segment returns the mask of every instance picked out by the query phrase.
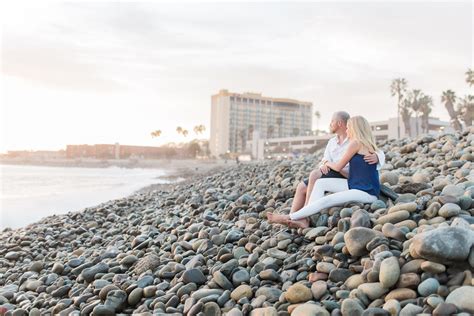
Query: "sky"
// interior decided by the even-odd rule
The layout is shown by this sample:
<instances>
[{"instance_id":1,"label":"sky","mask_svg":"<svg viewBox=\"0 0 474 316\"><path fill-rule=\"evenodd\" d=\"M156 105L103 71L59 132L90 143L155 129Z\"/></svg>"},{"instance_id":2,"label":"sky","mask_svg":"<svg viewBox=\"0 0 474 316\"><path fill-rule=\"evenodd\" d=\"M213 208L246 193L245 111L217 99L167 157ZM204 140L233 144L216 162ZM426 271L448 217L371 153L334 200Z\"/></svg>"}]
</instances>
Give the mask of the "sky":
<instances>
[{"instance_id":1,"label":"sky","mask_svg":"<svg viewBox=\"0 0 474 316\"><path fill-rule=\"evenodd\" d=\"M193 126L204 124L207 130L198 138L209 137L211 96L223 88L235 92L260 92L265 96L290 98L313 102L313 110L321 113L321 120L313 119L313 128L326 129L334 110L346 110L353 115L364 115L370 122L396 116L396 100L390 94L389 86L392 79L400 77L406 78L410 88L420 89L434 98L433 116L448 120L448 114L440 100L442 91L452 88L460 97L471 92L465 81L465 71L473 66L473 1L453 2L362 1L284 2L181 2L45 1L25 2L3 1L1 5L0 72L0 152L11 150L63 150L67 144L115 143L151 146L186 140L176 133L176 126L190 130L188 140L194 137ZM149 135L155 129L162 130L162 136L157 139Z\"/></svg>"}]
</instances>

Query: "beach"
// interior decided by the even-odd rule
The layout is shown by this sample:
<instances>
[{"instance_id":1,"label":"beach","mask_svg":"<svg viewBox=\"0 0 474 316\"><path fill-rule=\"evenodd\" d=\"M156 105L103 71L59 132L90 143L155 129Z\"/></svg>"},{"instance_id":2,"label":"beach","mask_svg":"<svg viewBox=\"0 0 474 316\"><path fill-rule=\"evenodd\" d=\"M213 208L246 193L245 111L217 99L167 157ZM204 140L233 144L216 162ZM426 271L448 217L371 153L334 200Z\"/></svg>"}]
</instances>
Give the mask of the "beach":
<instances>
[{"instance_id":1,"label":"beach","mask_svg":"<svg viewBox=\"0 0 474 316\"><path fill-rule=\"evenodd\" d=\"M150 315L293 315L413 315L421 313L439 315L458 313L465 315L474 313L473 297L474 247L474 129L460 133L384 142L380 147L386 154L386 162L380 174L381 182L399 194L395 200L382 198L371 204L352 203L323 210L310 217L311 225L305 229L294 229L266 221L267 212L288 214L296 186L311 171L322 156L322 151L289 161L267 161L236 165L191 176L186 181L148 188L127 197L112 200L95 207L45 218L24 228L2 230L0 238L0 313L30 314L93 315L133 314Z\"/></svg>"}]
</instances>

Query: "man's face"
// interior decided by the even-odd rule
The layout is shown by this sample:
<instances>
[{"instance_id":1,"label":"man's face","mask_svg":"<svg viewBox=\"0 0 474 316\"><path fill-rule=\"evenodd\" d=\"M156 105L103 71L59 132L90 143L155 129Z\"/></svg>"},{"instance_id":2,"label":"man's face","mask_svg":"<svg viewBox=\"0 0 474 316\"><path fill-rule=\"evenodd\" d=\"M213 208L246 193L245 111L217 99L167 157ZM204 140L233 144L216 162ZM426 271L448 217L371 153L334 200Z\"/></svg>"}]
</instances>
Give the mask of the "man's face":
<instances>
[{"instance_id":1,"label":"man's face","mask_svg":"<svg viewBox=\"0 0 474 316\"><path fill-rule=\"evenodd\" d=\"M345 131L346 129L346 124L335 115L333 115L333 116L330 123L330 132L334 134L335 133L341 129Z\"/></svg>"},{"instance_id":2,"label":"man's face","mask_svg":"<svg viewBox=\"0 0 474 316\"><path fill-rule=\"evenodd\" d=\"M337 116L333 115L332 119L331 120L329 130L330 128L330 132L334 134L338 129L339 122L340 122Z\"/></svg>"}]
</instances>

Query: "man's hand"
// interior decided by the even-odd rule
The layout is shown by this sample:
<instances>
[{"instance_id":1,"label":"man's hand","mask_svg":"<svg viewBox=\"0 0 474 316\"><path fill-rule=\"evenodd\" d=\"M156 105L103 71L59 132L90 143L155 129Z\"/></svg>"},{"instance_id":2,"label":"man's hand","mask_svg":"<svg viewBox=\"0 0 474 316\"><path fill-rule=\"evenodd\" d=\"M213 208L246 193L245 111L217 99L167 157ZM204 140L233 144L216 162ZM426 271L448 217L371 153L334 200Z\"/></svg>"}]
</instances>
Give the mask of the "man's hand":
<instances>
[{"instance_id":1,"label":"man's hand","mask_svg":"<svg viewBox=\"0 0 474 316\"><path fill-rule=\"evenodd\" d=\"M378 155L375 153L371 154L368 154L364 156L364 159L367 163L372 164L377 164L379 160L378 159Z\"/></svg>"},{"instance_id":2,"label":"man's hand","mask_svg":"<svg viewBox=\"0 0 474 316\"><path fill-rule=\"evenodd\" d=\"M320 167L320 172L321 170L322 174L326 175L329 171L331 169L325 164Z\"/></svg>"}]
</instances>

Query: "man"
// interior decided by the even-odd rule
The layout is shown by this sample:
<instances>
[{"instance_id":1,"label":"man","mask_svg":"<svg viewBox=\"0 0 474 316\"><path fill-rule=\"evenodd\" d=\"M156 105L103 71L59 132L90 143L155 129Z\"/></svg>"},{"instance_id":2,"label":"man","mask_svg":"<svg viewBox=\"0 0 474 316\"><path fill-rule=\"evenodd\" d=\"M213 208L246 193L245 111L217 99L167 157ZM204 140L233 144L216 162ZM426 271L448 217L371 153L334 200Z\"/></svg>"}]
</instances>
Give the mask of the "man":
<instances>
[{"instance_id":1,"label":"man","mask_svg":"<svg viewBox=\"0 0 474 316\"><path fill-rule=\"evenodd\" d=\"M324 163L328 161L332 162L336 162L340 160L346 150L349 143L347 136L347 122L351 116L346 112L340 111L335 113L334 112L330 125L330 132L336 135L329 140L324 153L323 159L318 167L310 173L309 179L306 179L298 184L290 212L295 212L307 205L316 180L323 178L348 178L349 172L349 167L348 163L339 173L328 168ZM383 165L385 161L385 155L381 150L376 153L364 156L364 160L370 164L378 164L376 169L380 169ZM309 227L309 218L305 218L297 221L292 221L292 226L299 227Z\"/></svg>"}]
</instances>

